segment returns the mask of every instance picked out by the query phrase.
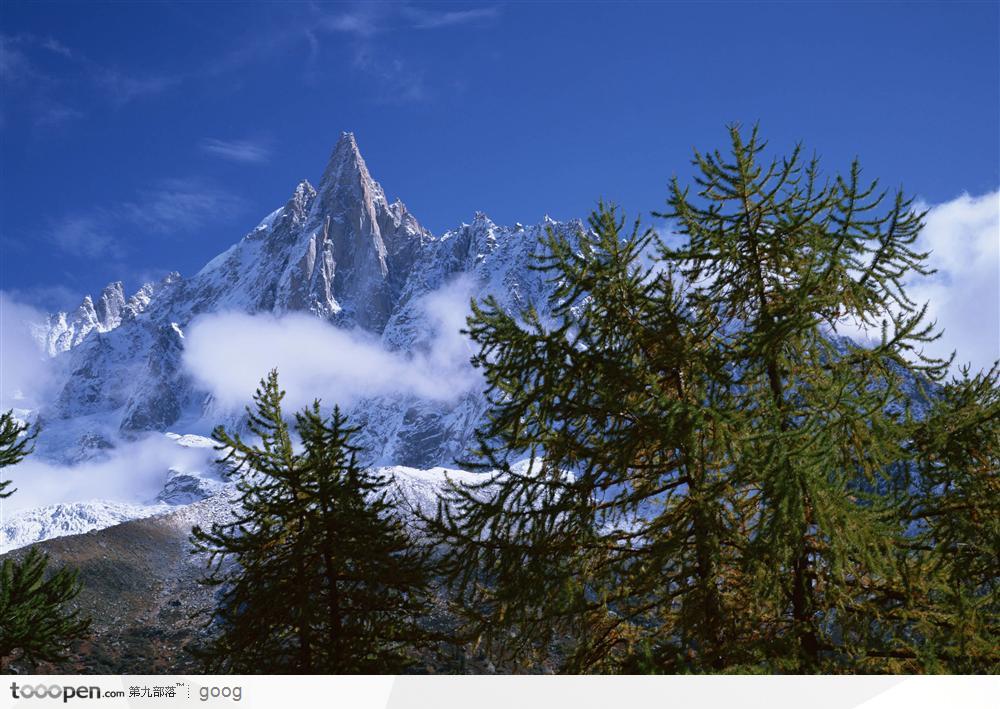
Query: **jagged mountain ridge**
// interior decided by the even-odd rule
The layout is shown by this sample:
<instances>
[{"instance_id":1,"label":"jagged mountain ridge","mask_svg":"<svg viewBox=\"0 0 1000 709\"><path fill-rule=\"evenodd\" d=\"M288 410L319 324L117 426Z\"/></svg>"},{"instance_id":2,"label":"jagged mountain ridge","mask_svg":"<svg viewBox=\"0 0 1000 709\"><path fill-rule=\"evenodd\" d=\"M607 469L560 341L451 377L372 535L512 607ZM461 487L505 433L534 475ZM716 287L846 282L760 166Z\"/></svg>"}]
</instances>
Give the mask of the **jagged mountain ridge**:
<instances>
[{"instance_id":1,"label":"jagged mountain ridge","mask_svg":"<svg viewBox=\"0 0 1000 709\"><path fill-rule=\"evenodd\" d=\"M126 298L121 282L110 284L95 302L89 295L74 313L56 313L35 333L48 354L63 361L66 377L56 401L40 412L49 428L73 428L73 435L53 435L41 452L57 456L72 448L79 455L105 447L116 434L198 428L193 422L216 423L222 414L208 393L199 389L183 368L184 331L198 315L225 311L281 314L305 311L340 327L359 328L379 338L386 349L411 354L430 349L432 333L420 308L421 299L459 277L468 278L477 295L494 294L505 308L517 309L531 302L543 307L550 288L542 275L527 266L546 227L573 233L580 223L561 224L548 219L532 227L499 227L479 212L471 222L438 238L422 227L401 201L389 202L381 186L372 178L352 133L343 133L316 188L304 180L297 185L288 201L237 242L188 279L174 273ZM448 402L430 401L411 395L373 396L353 406L354 419L363 424L373 463L426 467L451 464L465 449L486 407L481 393L470 393ZM79 441L80 422L94 422Z\"/></svg>"}]
</instances>

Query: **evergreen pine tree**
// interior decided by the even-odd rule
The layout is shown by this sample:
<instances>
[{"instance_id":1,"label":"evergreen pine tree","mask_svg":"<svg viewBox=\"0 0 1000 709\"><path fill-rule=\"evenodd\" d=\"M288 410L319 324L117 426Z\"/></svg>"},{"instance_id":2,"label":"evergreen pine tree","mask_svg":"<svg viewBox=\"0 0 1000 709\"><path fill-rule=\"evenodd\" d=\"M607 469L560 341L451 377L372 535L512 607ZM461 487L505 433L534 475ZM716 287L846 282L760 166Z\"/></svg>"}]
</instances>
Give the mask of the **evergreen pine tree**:
<instances>
[{"instance_id":1,"label":"evergreen pine tree","mask_svg":"<svg viewBox=\"0 0 1000 709\"><path fill-rule=\"evenodd\" d=\"M64 659L68 643L86 636L91 621L80 617L79 610L68 611L66 607L81 591L76 572L64 567L54 572L48 571L49 556L31 548L19 562L7 557L0 564L0 670L15 659L33 663L40 661L58 661ZM29 431L28 426L16 420L11 410L0 416L0 469L16 464L31 453L37 430ZM8 498L15 490L6 490L12 482L0 480L0 498Z\"/></svg>"},{"instance_id":2,"label":"evergreen pine tree","mask_svg":"<svg viewBox=\"0 0 1000 709\"><path fill-rule=\"evenodd\" d=\"M685 242L677 247L637 227L623 236L617 211L601 206L575 244L551 234L538 264L556 284L551 320L543 323L534 310L508 316L490 299L475 305L468 326L490 391L489 421L480 433L479 465L499 472L478 488L452 490L431 528L453 550L449 572L471 630L501 659L528 664L557 656L565 669L833 671L863 666L883 670L900 627L884 591L899 586L900 562L912 547L911 531L900 523L899 504L911 491L905 474L913 464L911 398L943 376L947 363L922 356L921 347L938 336L903 287L904 278L930 273L914 246L923 218L900 192L889 200L874 184L863 186L857 161L846 176L823 181L816 159L803 162L799 146L788 158L767 161L755 128L747 139L733 127L730 154L695 155L697 194L672 181L666 213ZM835 333L847 320L882 332L877 342L863 347ZM527 472L508 463L522 455L535 461Z\"/></svg>"},{"instance_id":3,"label":"evergreen pine tree","mask_svg":"<svg viewBox=\"0 0 1000 709\"><path fill-rule=\"evenodd\" d=\"M424 612L429 581L427 554L409 536L394 511L389 482L358 464L360 449L352 443L357 430L336 407L329 417L322 415L318 401L295 417L302 450L297 451L282 413L277 373L273 371L254 394L256 410L248 409L250 432L261 441L251 444L219 427L214 432L241 493L235 520L204 530L196 526L191 536L197 552L208 552L213 570L206 582L221 589L211 625L218 633L199 653L211 671L290 673L391 673L406 668L423 636L417 623Z\"/></svg>"}]
</instances>

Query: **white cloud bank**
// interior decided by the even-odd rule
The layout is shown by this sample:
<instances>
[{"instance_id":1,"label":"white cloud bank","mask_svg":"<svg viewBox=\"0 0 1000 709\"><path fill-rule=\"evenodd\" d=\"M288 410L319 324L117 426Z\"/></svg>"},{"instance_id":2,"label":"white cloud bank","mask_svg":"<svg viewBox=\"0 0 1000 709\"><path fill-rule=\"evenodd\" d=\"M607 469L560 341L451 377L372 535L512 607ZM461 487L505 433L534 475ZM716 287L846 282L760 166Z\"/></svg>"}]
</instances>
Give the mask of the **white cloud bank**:
<instances>
[{"instance_id":1,"label":"white cloud bank","mask_svg":"<svg viewBox=\"0 0 1000 709\"><path fill-rule=\"evenodd\" d=\"M939 359L947 359L955 352L952 372L957 375L959 366L970 365L973 372L989 369L1000 356L1000 190L978 196L962 195L950 201L936 205L916 203L914 209L927 212L924 226L913 249L928 253L925 265L937 271L926 277L912 272L902 280L907 294L919 307L928 304L924 324L936 323L935 331L943 333L939 339L921 346L925 355ZM843 321L837 325L837 332L862 341L876 342L880 337L880 328L866 328L855 322Z\"/></svg>"},{"instance_id":2,"label":"white cloud bank","mask_svg":"<svg viewBox=\"0 0 1000 709\"><path fill-rule=\"evenodd\" d=\"M151 502L162 489L171 468L186 472L211 472L213 460L218 456L213 448L183 447L162 435L153 435L135 442L121 442L106 458L67 465L45 459L37 455L28 456L21 462L2 471L2 478L12 480L17 491L2 503L2 517L20 511L65 502L100 500L143 504Z\"/></svg>"},{"instance_id":3,"label":"white cloud bank","mask_svg":"<svg viewBox=\"0 0 1000 709\"><path fill-rule=\"evenodd\" d=\"M196 318L185 334L184 365L197 382L211 392L224 409L240 409L248 403L260 379L272 368L278 368L287 411L299 409L318 397L325 404L346 407L364 397L384 395L412 395L431 400L451 401L481 384L470 364L471 344L460 334L468 309L470 287L466 280L459 280L421 299L413 310L426 330L420 337L424 344L418 352L387 351L380 341L361 331L340 329L307 314L272 315L232 313L210 314Z\"/></svg>"},{"instance_id":4,"label":"white cloud bank","mask_svg":"<svg viewBox=\"0 0 1000 709\"><path fill-rule=\"evenodd\" d=\"M31 333L31 324L44 322L46 315L40 311L16 300L7 293L0 290L0 412L12 409L34 409L50 398L57 383L56 368L52 360L46 356Z\"/></svg>"},{"instance_id":5,"label":"white cloud bank","mask_svg":"<svg viewBox=\"0 0 1000 709\"><path fill-rule=\"evenodd\" d=\"M928 317L935 320L944 333L940 340L927 346L926 353L944 358L954 350L956 354L955 365L970 363L974 370L987 369L1000 357L1000 190L978 196L963 195L946 203L930 206L925 225L918 242L919 250L930 252L928 263L938 271L930 277L911 277L907 283L909 296L919 303L929 302Z\"/></svg>"}]
</instances>

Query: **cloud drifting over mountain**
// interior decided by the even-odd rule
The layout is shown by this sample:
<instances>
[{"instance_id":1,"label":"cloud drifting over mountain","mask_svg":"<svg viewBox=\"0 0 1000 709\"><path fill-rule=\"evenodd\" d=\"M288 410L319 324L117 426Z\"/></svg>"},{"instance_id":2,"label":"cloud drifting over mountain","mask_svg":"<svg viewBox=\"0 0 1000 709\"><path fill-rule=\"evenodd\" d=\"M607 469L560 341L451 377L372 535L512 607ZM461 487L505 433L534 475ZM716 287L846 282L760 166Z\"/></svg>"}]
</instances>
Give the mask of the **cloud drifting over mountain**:
<instances>
[{"instance_id":1,"label":"cloud drifting over mountain","mask_svg":"<svg viewBox=\"0 0 1000 709\"><path fill-rule=\"evenodd\" d=\"M37 455L30 456L14 466L4 469L4 479L11 479L17 491L3 503L3 516L23 510L65 502L99 500L144 504L150 503L163 486L171 468L184 471L208 471L216 454L213 448L184 448L162 435L154 435L135 441L118 441L119 446L109 451L107 456L69 466Z\"/></svg>"},{"instance_id":2,"label":"cloud drifting over mountain","mask_svg":"<svg viewBox=\"0 0 1000 709\"><path fill-rule=\"evenodd\" d=\"M229 313L207 314L196 319L185 335L184 363L189 373L226 409L239 409L248 403L260 379L272 368L278 368L288 410L299 409L318 397L330 405L348 406L365 397L393 394L411 395L434 401L452 401L479 385L480 379L469 363L471 344L459 333L468 310L470 283L462 278L424 297L418 306L426 330L419 351L403 352L386 350L378 340L363 331L341 329L305 313L284 315Z\"/></svg>"},{"instance_id":3,"label":"cloud drifting over mountain","mask_svg":"<svg viewBox=\"0 0 1000 709\"><path fill-rule=\"evenodd\" d=\"M57 382L56 364L46 356L31 334L32 324L44 322L46 314L14 299L7 293L0 291L0 412L13 408L33 409L52 397Z\"/></svg>"}]
</instances>

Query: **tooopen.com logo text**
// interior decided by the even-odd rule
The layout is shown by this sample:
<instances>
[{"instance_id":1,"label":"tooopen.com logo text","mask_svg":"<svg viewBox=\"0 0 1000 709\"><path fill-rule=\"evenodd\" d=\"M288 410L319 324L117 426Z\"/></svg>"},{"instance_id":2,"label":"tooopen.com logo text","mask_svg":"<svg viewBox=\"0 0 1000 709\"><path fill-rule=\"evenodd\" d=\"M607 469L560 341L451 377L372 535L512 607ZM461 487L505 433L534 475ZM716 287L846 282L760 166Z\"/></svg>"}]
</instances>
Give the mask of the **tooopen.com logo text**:
<instances>
[{"instance_id":1,"label":"tooopen.com logo text","mask_svg":"<svg viewBox=\"0 0 1000 709\"><path fill-rule=\"evenodd\" d=\"M10 684L12 699L61 699L65 703L72 699L93 699L126 697L124 690L117 690L103 691L97 686L65 686L53 684L18 685L15 681Z\"/></svg>"}]
</instances>

